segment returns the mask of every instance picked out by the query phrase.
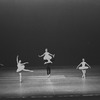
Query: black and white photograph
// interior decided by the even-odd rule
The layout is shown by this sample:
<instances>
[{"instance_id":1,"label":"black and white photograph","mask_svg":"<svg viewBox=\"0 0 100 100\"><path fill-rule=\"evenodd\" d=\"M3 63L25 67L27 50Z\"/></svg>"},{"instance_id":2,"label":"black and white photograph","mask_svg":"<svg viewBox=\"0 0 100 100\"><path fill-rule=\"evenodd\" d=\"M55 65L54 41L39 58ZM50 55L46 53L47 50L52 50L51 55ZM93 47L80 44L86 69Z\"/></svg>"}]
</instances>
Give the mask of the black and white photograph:
<instances>
[{"instance_id":1,"label":"black and white photograph","mask_svg":"<svg viewBox=\"0 0 100 100\"><path fill-rule=\"evenodd\" d=\"M0 0L0 100L42 100L90 100L88 99L95 100L100 100L100 0Z\"/></svg>"}]
</instances>

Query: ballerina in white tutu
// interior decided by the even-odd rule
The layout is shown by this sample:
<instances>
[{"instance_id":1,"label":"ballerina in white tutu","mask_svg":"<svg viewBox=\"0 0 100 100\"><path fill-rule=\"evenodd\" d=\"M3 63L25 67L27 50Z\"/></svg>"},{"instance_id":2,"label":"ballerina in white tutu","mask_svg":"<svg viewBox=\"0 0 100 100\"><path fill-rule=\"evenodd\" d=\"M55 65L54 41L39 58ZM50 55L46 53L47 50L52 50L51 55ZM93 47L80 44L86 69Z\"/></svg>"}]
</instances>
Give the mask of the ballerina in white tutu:
<instances>
[{"instance_id":1,"label":"ballerina in white tutu","mask_svg":"<svg viewBox=\"0 0 100 100\"><path fill-rule=\"evenodd\" d=\"M52 54L48 52L48 49L47 48L45 49L45 53L38 57L43 57L44 60L47 60L47 62L44 63L44 64L47 64L47 63L52 63L51 59L52 59L52 56L54 58L55 57L55 54ZM43 56L44 56L44 57Z\"/></svg>"},{"instance_id":2,"label":"ballerina in white tutu","mask_svg":"<svg viewBox=\"0 0 100 100\"><path fill-rule=\"evenodd\" d=\"M49 66L52 62L51 59L55 57L55 54L52 54L48 52L48 49L47 48L45 49L45 53L38 57L43 57L43 60L46 60L46 62L44 64L47 65L47 75L49 75L50 77L51 69L50 69L50 66ZM44 57L43 56L44 56Z\"/></svg>"},{"instance_id":3,"label":"ballerina in white tutu","mask_svg":"<svg viewBox=\"0 0 100 100\"><path fill-rule=\"evenodd\" d=\"M83 58L81 63L78 65L76 69L78 69L82 71L82 78L85 78L86 76L86 71L88 68L92 68L85 62L85 59Z\"/></svg>"},{"instance_id":4,"label":"ballerina in white tutu","mask_svg":"<svg viewBox=\"0 0 100 100\"><path fill-rule=\"evenodd\" d=\"M33 72L33 70L31 70L25 69L25 64L28 64L28 62L21 63L21 60L18 61L18 58L19 56L16 57L17 64L17 68L16 72L20 73L19 74L20 80L21 83L22 81L22 71L26 71Z\"/></svg>"}]
</instances>

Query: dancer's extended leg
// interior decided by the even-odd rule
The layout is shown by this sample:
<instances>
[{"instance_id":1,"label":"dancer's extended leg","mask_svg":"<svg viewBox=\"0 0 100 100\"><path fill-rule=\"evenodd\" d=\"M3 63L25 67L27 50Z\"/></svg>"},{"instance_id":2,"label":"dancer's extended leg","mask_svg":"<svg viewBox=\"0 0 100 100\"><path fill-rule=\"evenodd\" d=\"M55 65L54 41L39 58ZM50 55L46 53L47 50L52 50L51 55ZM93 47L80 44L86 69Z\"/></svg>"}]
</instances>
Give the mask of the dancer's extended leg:
<instances>
[{"instance_id":1,"label":"dancer's extended leg","mask_svg":"<svg viewBox=\"0 0 100 100\"><path fill-rule=\"evenodd\" d=\"M48 61L43 64L49 64L53 62L49 60Z\"/></svg>"},{"instance_id":2,"label":"dancer's extended leg","mask_svg":"<svg viewBox=\"0 0 100 100\"><path fill-rule=\"evenodd\" d=\"M50 77L51 71L50 67L50 63L48 63L47 66L47 73L48 77Z\"/></svg>"},{"instance_id":3,"label":"dancer's extended leg","mask_svg":"<svg viewBox=\"0 0 100 100\"><path fill-rule=\"evenodd\" d=\"M48 63L47 65L46 63L47 71L47 75L49 75Z\"/></svg>"},{"instance_id":4,"label":"dancer's extended leg","mask_svg":"<svg viewBox=\"0 0 100 100\"><path fill-rule=\"evenodd\" d=\"M23 69L23 71L35 72L33 70Z\"/></svg>"},{"instance_id":5,"label":"dancer's extended leg","mask_svg":"<svg viewBox=\"0 0 100 100\"><path fill-rule=\"evenodd\" d=\"M19 73L19 81L22 82L22 73Z\"/></svg>"},{"instance_id":6,"label":"dancer's extended leg","mask_svg":"<svg viewBox=\"0 0 100 100\"><path fill-rule=\"evenodd\" d=\"M86 71L87 70L82 70L83 76L82 74L82 78L85 78L86 76L85 77Z\"/></svg>"}]
</instances>

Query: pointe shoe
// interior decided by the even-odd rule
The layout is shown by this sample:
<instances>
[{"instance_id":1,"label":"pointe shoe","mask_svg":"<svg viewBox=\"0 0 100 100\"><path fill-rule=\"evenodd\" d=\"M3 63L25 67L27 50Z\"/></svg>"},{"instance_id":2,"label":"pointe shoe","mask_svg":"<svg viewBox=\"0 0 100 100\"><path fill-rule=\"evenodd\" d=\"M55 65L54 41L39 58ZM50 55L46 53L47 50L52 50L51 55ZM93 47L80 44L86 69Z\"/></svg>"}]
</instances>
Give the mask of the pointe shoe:
<instances>
[{"instance_id":1,"label":"pointe shoe","mask_svg":"<svg viewBox=\"0 0 100 100\"><path fill-rule=\"evenodd\" d=\"M21 84L22 82L22 80L18 80L20 81Z\"/></svg>"},{"instance_id":2,"label":"pointe shoe","mask_svg":"<svg viewBox=\"0 0 100 100\"><path fill-rule=\"evenodd\" d=\"M50 73L48 76L49 79L50 75Z\"/></svg>"},{"instance_id":3,"label":"pointe shoe","mask_svg":"<svg viewBox=\"0 0 100 100\"><path fill-rule=\"evenodd\" d=\"M31 71L29 72L33 72L35 71Z\"/></svg>"}]
</instances>

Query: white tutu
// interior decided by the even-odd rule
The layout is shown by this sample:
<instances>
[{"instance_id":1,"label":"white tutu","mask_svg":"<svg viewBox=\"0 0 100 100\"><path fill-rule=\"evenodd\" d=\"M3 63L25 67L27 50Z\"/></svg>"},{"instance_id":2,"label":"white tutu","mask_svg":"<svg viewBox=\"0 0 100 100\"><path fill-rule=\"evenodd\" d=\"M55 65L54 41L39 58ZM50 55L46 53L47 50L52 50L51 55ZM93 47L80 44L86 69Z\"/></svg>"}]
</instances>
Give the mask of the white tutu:
<instances>
[{"instance_id":1,"label":"white tutu","mask_svg":"<svg viewBox=\"0 0 100 100\"><path fill-rule=\"evenodd\" d=\"M19 66L18 67L18 68L16 72L20 72L21 71L26 67L23 65Z\"/></svg>"},{"instance_id":2,"label":"white tutu","mask_svg":"<svg viewBox=\"0 0 100 100\"><path fill-rule=\"evenodd\" d=\"M85 70L89 68L86 66L82 67L79 67L80 70Z\"/></svg>"},{"instance_id":3,"label":"white tutu","mask_svg":"<svg viewBox=\"0 0 100 100\"><path fill-rule=\"evenodd\" d=\"M45 60L52 59L52 57L48 55L46 55L46 57L45 55L43 59Z\"/></svg>"}]
</instances>

